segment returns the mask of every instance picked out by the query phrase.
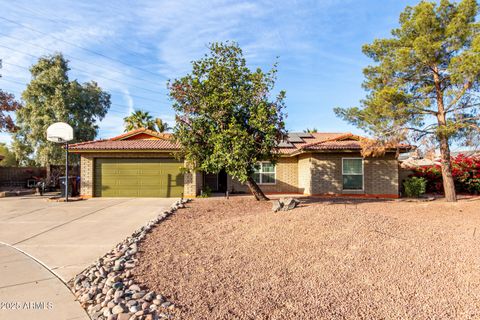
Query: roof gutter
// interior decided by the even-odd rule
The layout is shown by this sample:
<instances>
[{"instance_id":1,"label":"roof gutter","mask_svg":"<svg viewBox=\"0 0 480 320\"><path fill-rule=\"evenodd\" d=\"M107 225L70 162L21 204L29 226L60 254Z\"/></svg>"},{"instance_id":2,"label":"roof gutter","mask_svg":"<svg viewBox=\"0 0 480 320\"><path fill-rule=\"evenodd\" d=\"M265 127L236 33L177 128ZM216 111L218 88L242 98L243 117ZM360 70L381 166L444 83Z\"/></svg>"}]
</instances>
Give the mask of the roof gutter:
<instances>
[{"instance_id":1,"label":"roof gutter","mask_svg":"<svg viewBox=\"0 0 480 320\"><path fill-rule=\"evenodd\" d=\"M172 149L69 149L70 152L73 153L79 154L84 153L136 153L140 152L149 153L173 153L180 152L180 150Z\"/></svg>"},{"instance_id":2,"label":"roof gutter","mask_svg":"<svg viewBox=\"0 0 480 320\"><path fill-rule=\"evenodd\" d=\"M291 156L296 156L301 154L310 153L346 153L361 152L361 149L300 149L288 155ZM397 148L391 148L384 151L387 153L393 153L397 152ZM407 152L411 150L411 148L398 148L400 149L400 153L403 153Z\"/></svg>"}]
</instances>

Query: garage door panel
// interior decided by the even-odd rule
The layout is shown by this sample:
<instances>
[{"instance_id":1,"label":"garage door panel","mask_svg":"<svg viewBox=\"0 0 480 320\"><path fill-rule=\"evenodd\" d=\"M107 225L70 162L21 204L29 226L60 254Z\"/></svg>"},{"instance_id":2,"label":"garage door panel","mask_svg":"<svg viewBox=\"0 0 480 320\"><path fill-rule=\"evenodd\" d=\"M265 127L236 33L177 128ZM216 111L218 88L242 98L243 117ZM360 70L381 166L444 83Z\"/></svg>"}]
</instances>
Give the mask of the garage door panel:
<instances>
[{"instance_id":1,"label":"garage door panel","mask_svg":"<svg viewBox=\"0 0 480 320\"><path fill-rule=\"evenodd\" d=\"M180 171L182 164L181 162L173 159L120 159L107 158L103 159L96 159L95 164L95 196L114 197L176 197L181 195L183 191L183 175Z\"/></svg>"}]
</instances>

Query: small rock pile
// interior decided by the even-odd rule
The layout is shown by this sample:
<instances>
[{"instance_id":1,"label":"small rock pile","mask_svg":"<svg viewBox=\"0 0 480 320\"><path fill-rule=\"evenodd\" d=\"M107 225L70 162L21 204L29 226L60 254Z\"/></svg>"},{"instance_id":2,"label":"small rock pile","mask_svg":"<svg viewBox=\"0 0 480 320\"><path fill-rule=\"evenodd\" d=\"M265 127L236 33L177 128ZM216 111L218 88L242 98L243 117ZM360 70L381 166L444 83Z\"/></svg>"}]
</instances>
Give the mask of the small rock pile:
<instances>
[{"instance_id":1,"label":"small rock pile","mask_svg":"<svg viewBox=\"0 0 480 320\"><path fill-rule=\"evenodd\" d=\"M281 211L287 211L292 210L297 207L300 202L298 199L290 198L281 198L281 199L273 201L272 207L272 211L274 212Z\"/></svg>"},{"instance_id":2,"label":"small rock pile","mask_svg":"<svg viewBox=\"0 0 480 320\"><path fill-rule=\"evenodd\" d=\"M136 264L137 260L138 245L152 228L178 209L184 208L189 199L183 199L176 202L169 210L162 213L132 234L105 255L97 260L94 264L87 268L68 283L74 294L93 320L145 320L168 319L173 318L168 312L176 307L161 295L152 291L148 291L133 282L131 270Z\"/></svg>"}]
</instances>

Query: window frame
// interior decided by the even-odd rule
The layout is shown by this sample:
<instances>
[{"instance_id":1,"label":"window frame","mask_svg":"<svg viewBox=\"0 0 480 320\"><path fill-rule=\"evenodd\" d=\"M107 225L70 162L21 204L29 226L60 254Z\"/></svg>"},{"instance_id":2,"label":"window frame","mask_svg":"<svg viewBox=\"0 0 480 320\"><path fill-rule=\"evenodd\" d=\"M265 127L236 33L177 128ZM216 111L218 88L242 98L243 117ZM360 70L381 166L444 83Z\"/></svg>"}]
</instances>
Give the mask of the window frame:
<instances>
[{"instance_id":1,"label":"window frame","mask_svg":"<svg viewBox=\"0 0 480 320\"><path fill-rule=\"evenodd\" d=\"M342 157L342 191L359 191L357 192L364 191L365 189L365 185L364 158L360 157ZM355 175L362 176L362 188L360 189L345 189L344 184L344 176L346 175ZM344 160L361 160L362 166L361 165L362 170L361 174L355 174L349 173L351 174L345 174L344 171Z\"/></svg>"},{"instance_id":2,"label":"window frame","mask_svg":"<svg viewBox=\"0 0 480 320\"><path fill-rule=\"evenodd\" d=\"M259 165L260 165L260 171L258 172L259 175L259 182L255 181L257 184L258 185L276 185L276 169L277 165L272 163L271 161L261 161L256 164ZM271 174L273 173L274 182L262 182L262 174ZM268 164L272 164L274 169L273 172L263 172L263 165L264 163ZM256 173L257 173L257 172L253 172Z\"/></svg>"}]
</instances>

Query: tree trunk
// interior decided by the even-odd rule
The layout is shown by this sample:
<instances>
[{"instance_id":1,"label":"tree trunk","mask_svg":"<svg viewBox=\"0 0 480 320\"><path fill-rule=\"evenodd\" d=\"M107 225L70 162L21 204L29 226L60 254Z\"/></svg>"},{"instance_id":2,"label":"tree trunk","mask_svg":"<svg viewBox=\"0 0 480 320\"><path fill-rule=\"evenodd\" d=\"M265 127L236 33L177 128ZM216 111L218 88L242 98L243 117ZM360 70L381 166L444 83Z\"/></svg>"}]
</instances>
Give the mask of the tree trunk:
<instances>
[{"instance_id":1,"label":"tree trunk","mask_svg":"<svg viewBox=\"0 0 480 320\"><path fill-rule=\"evenodd\" d=\"M435 84L436 96L438 111L436 115L439 129L438 137L440 144L441 159L442 177L445 197L448 202L456 202L456 195L453 177L448 137L444 130L447 124L444 103L443 89L441 85L441 81L437 65L433 69L434 73L433 78Z\"/></svg>"},{"instance_id":2,"label":"tree trunk","mask_svg":"<svg viewBox=\"0 0 480 320\"><path fill-rule=\"evenodd\" d=\"M454 182L452 174L452 167L451 163L450 150L447 137L442 136L440 139L441 164L443 185L446 201L451 202L457 202Z\"/></svg>"},{"instance_id":3,"label":"tree trunk","mask_svg":"<svg viewBox=\"0 0 480 320\"><path fill-rule=\"evenodd\" d=\"M269 199L270 198L266 197L262 190L259 187L252 177L249 177L246 182L246 183L249 188L251 192L258 201L268 201Z\"/></svg>"}]
</instances>

